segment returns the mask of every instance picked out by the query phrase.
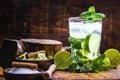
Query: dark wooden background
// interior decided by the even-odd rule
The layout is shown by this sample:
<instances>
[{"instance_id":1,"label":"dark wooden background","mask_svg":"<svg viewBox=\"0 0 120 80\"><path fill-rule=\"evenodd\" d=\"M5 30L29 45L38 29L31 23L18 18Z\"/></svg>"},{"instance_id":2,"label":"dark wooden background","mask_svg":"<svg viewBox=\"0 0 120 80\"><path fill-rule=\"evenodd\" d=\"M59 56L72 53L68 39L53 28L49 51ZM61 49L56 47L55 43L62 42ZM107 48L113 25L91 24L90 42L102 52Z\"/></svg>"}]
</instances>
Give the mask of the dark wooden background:
<instances>
[{"instance_id":1,"label":"dark wooden background","mask_svg":"<svg viewBox=\"0 0 120 80\"><path fill-rule=\"evenodd\" d=\"M102 52L109 48L115 48L119 50L120 52L120 7L119 0L0 0L0 46L5 38L13 38L17 39L26 38L40 38L53 39L58 40L63 42L64 46L69 45L68 40L69 33L68 18L74 16L79 16L80 13L87 10L89 6L93 5L96 7L96 11L104 13L106 16L106 17L103 21L102 35L101 48L101 52Z\"/></svg>"}]
</instances>

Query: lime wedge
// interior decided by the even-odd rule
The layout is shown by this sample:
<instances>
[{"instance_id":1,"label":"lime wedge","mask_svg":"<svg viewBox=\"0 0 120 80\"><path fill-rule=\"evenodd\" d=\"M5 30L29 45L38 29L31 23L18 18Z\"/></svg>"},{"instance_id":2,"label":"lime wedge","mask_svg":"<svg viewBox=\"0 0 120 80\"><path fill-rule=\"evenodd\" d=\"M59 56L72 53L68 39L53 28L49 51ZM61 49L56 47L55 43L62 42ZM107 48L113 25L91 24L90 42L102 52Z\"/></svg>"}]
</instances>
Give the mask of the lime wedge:
<instances>
[{"instance_id":1,"label":"lime wedge","mask_svg":"<svg viewBox=\"0 0 120 80\"><path fill-rule=\"evenodd\" d=\"M109 49L104 52L105 56L105 57L109 58L112 66L114 67L120 64L120 54L118 50L114 49Z\"/></svg>"},{"instance_id":2,"label":"lime wedge","mask_svg":"<svg viewBox=\"0 0 120 80\"><path fill-rule=\"evenodd\" d=\"M56 65L58 69L66 69L71 65L73 60L72 61L71 53L67 51L60 51L56 53L54 57L54 62Z\"/></svg>"}]
</instances>

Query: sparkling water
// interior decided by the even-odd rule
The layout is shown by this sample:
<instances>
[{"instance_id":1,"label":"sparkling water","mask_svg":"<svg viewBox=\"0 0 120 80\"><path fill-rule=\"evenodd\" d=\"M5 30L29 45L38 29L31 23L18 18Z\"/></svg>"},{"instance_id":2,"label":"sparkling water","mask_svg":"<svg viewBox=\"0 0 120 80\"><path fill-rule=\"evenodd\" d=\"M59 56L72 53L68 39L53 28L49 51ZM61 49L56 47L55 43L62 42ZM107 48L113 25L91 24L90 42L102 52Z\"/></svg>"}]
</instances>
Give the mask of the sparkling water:
<instances>
[{"instance_id":1,"label":"sparkling water","mask_svg":"<svg viewBox=\"0 0 120 80\"><path fill-rule=\"evenodd\" d=\"M100 35L101 35L102 25L102 21L100 21L92 23L85 22L84 20L78 17L73 17L69 18L69 26L70 36L78 39L84 39L87 35L92 33L96 33Z\"/></svg>"}]
</instances>

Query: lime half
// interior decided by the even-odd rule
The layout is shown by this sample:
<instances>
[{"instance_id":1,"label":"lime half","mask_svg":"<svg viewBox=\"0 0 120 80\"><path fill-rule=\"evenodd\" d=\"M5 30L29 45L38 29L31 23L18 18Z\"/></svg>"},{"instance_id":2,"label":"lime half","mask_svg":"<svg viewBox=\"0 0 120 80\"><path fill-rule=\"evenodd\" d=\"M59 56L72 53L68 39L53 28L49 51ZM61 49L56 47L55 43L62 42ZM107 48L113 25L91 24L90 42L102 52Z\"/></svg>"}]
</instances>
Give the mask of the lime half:
<instances>
[{"instance_id":1,"label":"lime half","mask_svg":"<svg viewBox=\"0 0 120 80\"><path fill-rule=\"evenodd\" d=\"M54 57L54 62L56 65L58 69L66 69L71 65L73 60L72 61L71 53L67 51L60 51L56 53Z\"/></svg>"},{"instance_id":2,"label":"lime half","mask_svg":"<svg viewBox=\"0 0 120 80\"><path fill-rule=\"evenodd\" d=\"M118 50L114 49L109 49L104 52L105 56L105 57L109 58L112 66L114 67L120 64L120 54Z\"/></svg>"}]
</instances>

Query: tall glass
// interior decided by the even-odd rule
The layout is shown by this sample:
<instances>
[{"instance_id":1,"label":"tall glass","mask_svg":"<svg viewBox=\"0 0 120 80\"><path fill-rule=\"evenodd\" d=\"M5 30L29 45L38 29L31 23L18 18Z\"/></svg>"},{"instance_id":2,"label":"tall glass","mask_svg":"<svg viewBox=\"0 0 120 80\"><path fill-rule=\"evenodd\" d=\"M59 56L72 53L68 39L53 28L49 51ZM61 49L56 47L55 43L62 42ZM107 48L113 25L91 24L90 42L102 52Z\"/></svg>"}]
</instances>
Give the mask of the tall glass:
<instances>
[{"instance_id":1,"label":"tall glass","mask_svg":"<svg viewBox=\"0 0 120 80\"><path fill-rule=\"evenodd\" d=\"M101 37L102 27L102 20L97 21L93 22L90 23L86 21L86 20L79 17L70 17L69 20L69 29L70 37L81 40L81 50L80 48L82 55L83 53L83 56L85 56L91 59L92 59L96 58L99 54L100 48ZM86 53L89 55L85 55Z\"/></svg>"}]
</instances>

